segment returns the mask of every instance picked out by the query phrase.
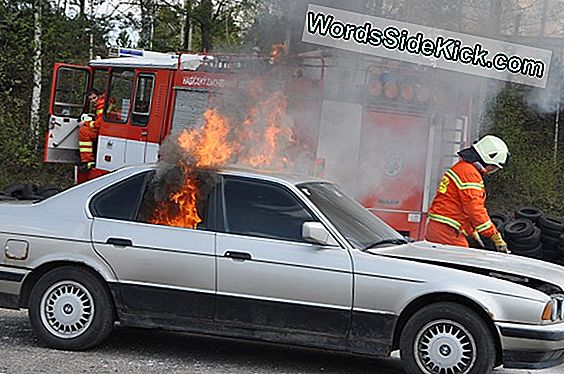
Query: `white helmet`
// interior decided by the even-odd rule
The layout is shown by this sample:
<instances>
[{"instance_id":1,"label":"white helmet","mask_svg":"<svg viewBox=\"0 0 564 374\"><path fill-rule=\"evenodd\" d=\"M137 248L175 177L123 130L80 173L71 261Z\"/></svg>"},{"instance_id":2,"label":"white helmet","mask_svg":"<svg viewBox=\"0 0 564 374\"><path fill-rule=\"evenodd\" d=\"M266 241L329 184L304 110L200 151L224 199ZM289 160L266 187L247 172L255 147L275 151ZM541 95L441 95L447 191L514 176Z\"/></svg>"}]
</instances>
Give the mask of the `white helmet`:
<instances>
[{"instance_id":1,"label":"white helmet","mask_svg":"<svg viewBox=\"0 0 564 374\"><path fill-rule=\"evenodd\" d=\"M510 155L508 148L505 142L499 138L491 135L487 135L471 146L477 151L477 152L483 162L488 165L492 165L496 166L500 169L507 165Z\"/></svg>"}]
</instances>

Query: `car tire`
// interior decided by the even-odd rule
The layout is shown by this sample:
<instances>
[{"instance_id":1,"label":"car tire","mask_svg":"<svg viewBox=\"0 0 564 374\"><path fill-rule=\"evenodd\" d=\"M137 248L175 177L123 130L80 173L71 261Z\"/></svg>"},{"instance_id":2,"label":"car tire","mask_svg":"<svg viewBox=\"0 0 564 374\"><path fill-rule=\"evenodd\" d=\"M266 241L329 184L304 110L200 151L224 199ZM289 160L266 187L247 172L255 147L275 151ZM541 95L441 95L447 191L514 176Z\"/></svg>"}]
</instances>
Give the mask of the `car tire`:
<instances>
[{"instance_id":1,"label":"car tire","mask_svg":"<svg viewBox=\"0 0 564 374\"><path fill-rule=\"evenodd\" d=\"M512 239L509 241L513 244L517 244L519 246L527 247L526 246L532 247L530 246L535 246L539 243L541 235L541 230L537 227L533 227L533 229L532 233L528 236Z\"/></svg>"},{"instance_id":2,"label":"car tire","mask_svg":"<svg viewBox=\"0 0 564 374\"><path fill-rule=\"evenodd\" d=\"M508 239L515 239L527 237L534 233L534 226L531 220L521 218L510 222L505 225L504 228L505 233Z\"/></svg>"},{"instance_id":3,"label":"car tire","mask_svg":"<svg viewBox=\"0 0 564 374\"><path fill-rule=\"evenodd\" d=\"M45 185L47 186L42 186L37 189L36 191L36 195L37 195L44 199L55 195L61 192L61 189L58 187L50 185Z\"/></svg>"},{"instance_id":4,"label":"car tire","mask_svg":"<svg viewBox=\"0 0 564 374\"><path fill-rule=\"evenodd\" d=\"M553 250L544 250L543 253L543 257L542 255L543 260L550 262L555 262L559 259L560 255L560 251L557 249Z\"/></svg>"},{"instance_id":5,"label":"car tire","mask_svg":"<svg viewBox=\"0 0 564 374\"><path fill-rule=\"evenodd\" d=\"M535 207L524 207L517 209L515 212L515 218L525 218L530 220L533 222L537 222L539 218L543 215L543 212L539 209Z\"/></svg>"},{"instance_id":6,"label":"car tire","mask_svg":"<svg viewBox=\"0 0 564 374\"><path fill-rule=\"evenodd\" d=\"M543 253L544 249L542 243L539 242L539 243L532 247L524 248L517 247L514 245L509 247L513 254L526 257L538 259L542 259L543 257Z\"/></svg>"},{"instance_id":7,"label":"car tire","mask_svg":"<svg viewBox=\"0 0 564 374\"><path fill-rule=\"evenodd\" d=\"M491 220L494 225L499 232L504 236L505 232L504 231L504 227L505 223L503 222L498 218L494 218L496 217L492 218L491 219Z\"/></svg>"},{"instance_id":8,"label":"car tire","mask_svg":"<svg viewBox=\"0 0 564 374\"><path fill-rule=\"evenodd\" d=\"M486 323L471 309L463 305L449 302L442 302L429 305L416 312L408 321L404 327L400 339L400 349L402 363L406 372L412 374L428 374L451 371L437 369L444 368L451 368L458 364L462 372L469 374L479 374L490 373L494 367L496 356L496 350L493 337ZM456 356L460 357L453 360Z\"/></svg>"},{"instance_id":9,"label":"car tire","mask_svg":"<svg viewBox=\"0 0 564 374\"><path fill-rule=\"evenodd\" d=\"M538 221L538 225L540 226L541 230L546 229L550 231L562 233L563 230L564 232L564 221L558 218L544 215L540 217Z\"/></svg>"},{"instance_id":10,"label":"car tire","mask_svg":"<svg viewBox=\"0 0 564 374\"><path fill-rule=\"evenodd\" d=\"M561 235L561 232L556 230L552 230L547 228L541 228L542 233L544 236L548 236L552 237L557 238Z\"/></svg>"},{"instance_id":11,"label":"car tire","mask_svg":"<svg viewBox=\"0 0 564 374\"><path fill-rule=\"evenodd\" d=\"M559 244L559 239L555 237L551 236L541 235L541 242L545 250L556 250L556 249Z\"/></svg>"},{"instance_id":12,"label":"car tire","mask_svg":"<svg viewBox=\"0 0 564 374\"><path fill-rule=\"evenodd\" d=\"M503 213L491 213L489 216L492 221L495 220L501 222L502 225L504 225L510 222L510 217L507 215Z\"/></svg>"},{"instance_id":13,"label":"car tire","mask_svg":"<svg viewBox=\"0 0 564 374\"><path fill-rule=\"evenodd\" d=\"M94 346L102 342L111 332L114 322L114 306L108 289L94 274L87 270L73 266L65 266L51 270L40 277L31 292L28 312L32 327L37 335L48 347L66 350L83 350Z\"/></svg>"}]
</instances>

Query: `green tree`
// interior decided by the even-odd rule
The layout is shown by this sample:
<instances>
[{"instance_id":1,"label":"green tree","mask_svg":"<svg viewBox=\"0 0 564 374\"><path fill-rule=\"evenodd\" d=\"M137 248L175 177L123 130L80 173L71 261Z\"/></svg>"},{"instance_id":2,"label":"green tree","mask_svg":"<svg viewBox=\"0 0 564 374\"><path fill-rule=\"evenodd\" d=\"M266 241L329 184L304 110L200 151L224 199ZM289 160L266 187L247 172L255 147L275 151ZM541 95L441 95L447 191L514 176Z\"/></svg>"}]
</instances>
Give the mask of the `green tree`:
<instances>
[{"instance_id":1,"label":"green tree","mask_svg":"<svg viewBox=\"0 0 564 374\"><path fill-rule=\"evenodd\" d=\"M553 159L554 113L545 114L537 111L527 100L532 88L519 85L508 85L493 99L488 103L484 116L484 124L489 133L499 136L505 140L512 154L511 162L509 167L495 174L487 180L489 194L488 201L492 210L511 212L517 208L530 205L538 207L547 213L559 216L564 216L564 207L561 203L564 199L564 186L563 173L564 159L561 154L557 160Z\"/></svg>"},{"instance_id":2,"label":"green tree","mask_svg":"<svg viewBox=\"0 0 564 374\"><path fill-rule=\"evenodd\" d=\"M33 6L38 0L18 1L0 2L0 165L0 187L16 182L51 183L61 185L71 184L73 179L73 168L67 165L48 165L43 163L43 134L47 131L50 88L52 77L52 68L55 62L64 62L80 64L86 64L89 57L90 35L87 29L91 29L94 34L94 42L93 49L95 54L105 53L106 35L110 21L104 17L94 20L87 19L79 12L69 15L54 2L42 0L42 32L41 36L42 48L41 58L43 67L41 83L42 87L40 104L39 137L36 137L29 125L33 82L34 24L34 12Z\"/></svg>"}]
</instances>

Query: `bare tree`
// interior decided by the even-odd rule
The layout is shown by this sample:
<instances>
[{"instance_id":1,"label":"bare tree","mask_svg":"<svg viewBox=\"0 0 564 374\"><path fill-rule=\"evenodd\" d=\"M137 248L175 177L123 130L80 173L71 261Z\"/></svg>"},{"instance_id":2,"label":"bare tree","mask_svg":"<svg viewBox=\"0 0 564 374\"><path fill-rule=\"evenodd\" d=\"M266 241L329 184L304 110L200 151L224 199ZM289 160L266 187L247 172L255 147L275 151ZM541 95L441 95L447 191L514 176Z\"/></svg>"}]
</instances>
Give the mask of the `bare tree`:
<instances>
[{"instance_id":1,"label":"bare tree","mask_svg":"<svg viewBox=\"0 0 564 374\"><path fill-rule=\"evenodd\" d=\"M42 0L35 0L34 7L34 45L33 68L33 84L31 104L30 123L32 133L35 138L37 138L39 131L39 126L41 95L42 85L41 87L42 67L42 46L41 42L42 34Z\"/></svg>"}]
</instances>

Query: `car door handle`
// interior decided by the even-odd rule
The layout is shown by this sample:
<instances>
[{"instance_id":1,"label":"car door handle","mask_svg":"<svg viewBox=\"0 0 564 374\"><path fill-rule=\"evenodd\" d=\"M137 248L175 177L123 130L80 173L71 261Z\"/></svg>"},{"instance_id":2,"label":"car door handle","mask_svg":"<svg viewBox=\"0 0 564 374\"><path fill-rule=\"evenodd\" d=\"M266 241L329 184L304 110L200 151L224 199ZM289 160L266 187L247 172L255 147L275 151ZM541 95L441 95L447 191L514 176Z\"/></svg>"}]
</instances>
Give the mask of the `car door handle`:
<instances>
[{"instance_id":1,"label":"car door handle","mask_svg":"<svg viewBox=\"0 0 564 374\"><path fill-rule=\"evenodd\" d=\"M128 239L118 238L108 238L106 243L109 244L122 247L132 246L133 245L132 240Z\"/></svg>"},{"instance_id":2,"label":"car door handle","mask_svg":"<svg viewBox=\"0 0 564 374\"><path fill-rule=\"evenodd\" d=\"M238 260L250 260L253 258L252 257L249 253L234 251L227 251L226 253L225 251L224 257L227 257Z\"/></svg>"}]
</instances>

